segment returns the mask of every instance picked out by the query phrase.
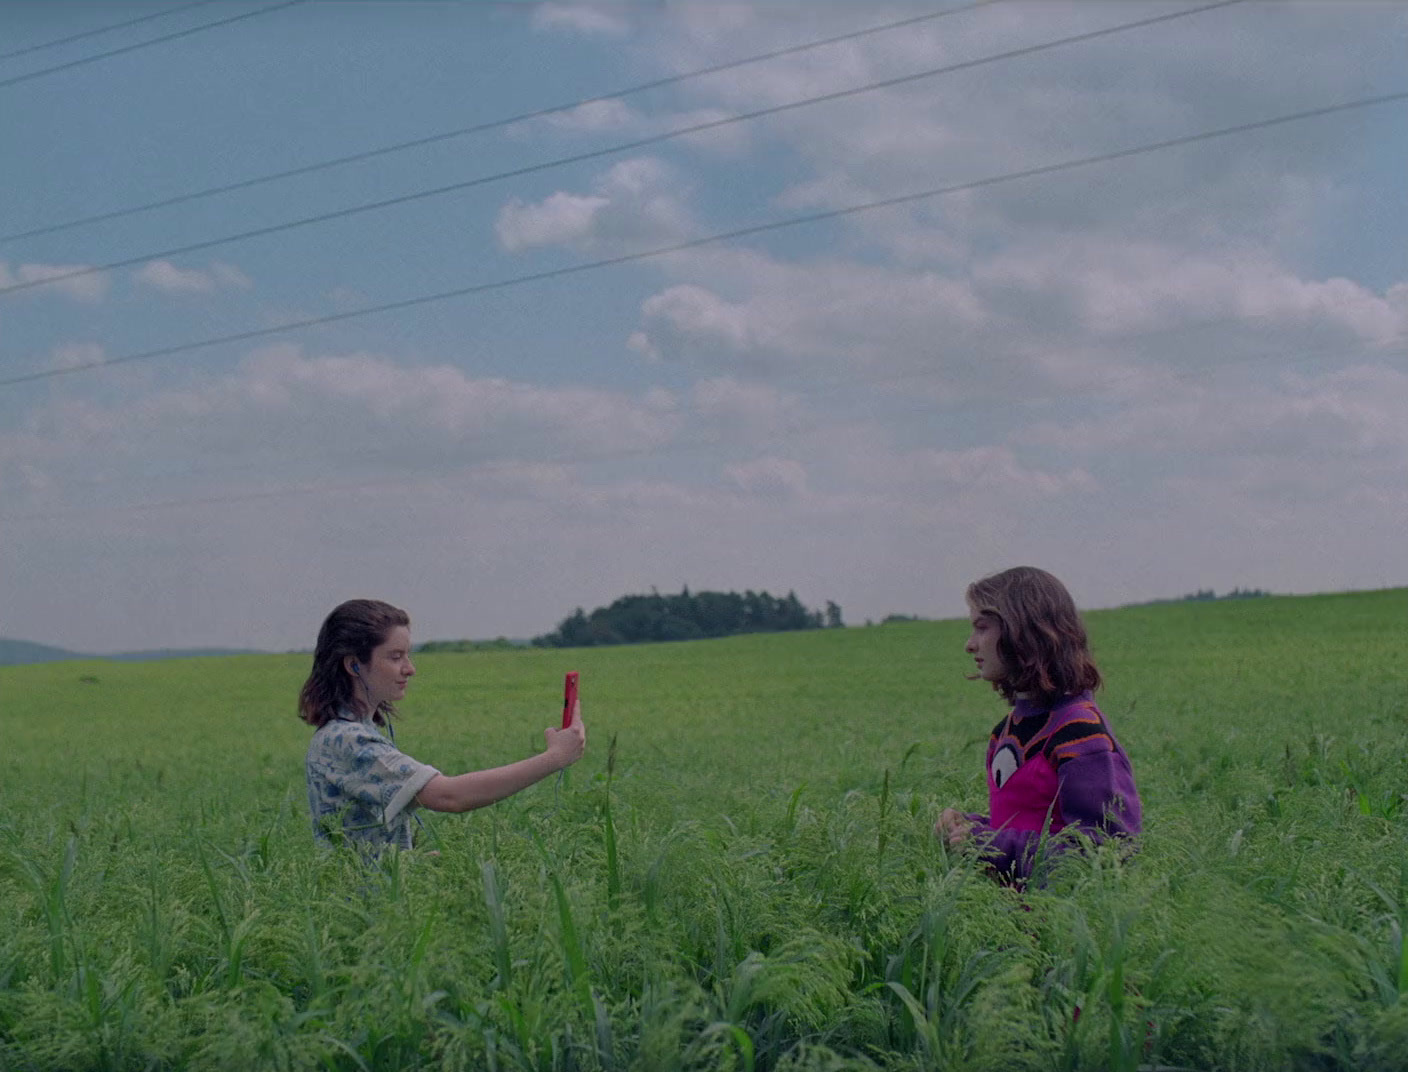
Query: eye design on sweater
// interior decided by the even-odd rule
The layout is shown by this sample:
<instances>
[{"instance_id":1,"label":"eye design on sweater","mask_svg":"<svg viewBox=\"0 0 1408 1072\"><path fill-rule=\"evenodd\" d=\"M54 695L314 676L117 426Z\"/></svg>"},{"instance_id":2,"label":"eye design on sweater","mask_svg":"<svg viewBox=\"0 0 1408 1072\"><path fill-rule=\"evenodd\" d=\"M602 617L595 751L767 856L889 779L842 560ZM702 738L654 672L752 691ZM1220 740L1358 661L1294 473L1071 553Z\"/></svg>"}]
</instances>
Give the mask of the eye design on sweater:
<instances>
[{"instance_id":1,"label":"eye design on sweater","mask_svg":"<svg viewBox=\"0 0 1408 1072\"><path fill-rule=\"evenodd\" d=\"M991 764L991 771L994 782L998 789L1002 788L1016 771L1019 765L1016 749L1011 744L1001 747L993 758Z\"/></svg>"}]
</instances>

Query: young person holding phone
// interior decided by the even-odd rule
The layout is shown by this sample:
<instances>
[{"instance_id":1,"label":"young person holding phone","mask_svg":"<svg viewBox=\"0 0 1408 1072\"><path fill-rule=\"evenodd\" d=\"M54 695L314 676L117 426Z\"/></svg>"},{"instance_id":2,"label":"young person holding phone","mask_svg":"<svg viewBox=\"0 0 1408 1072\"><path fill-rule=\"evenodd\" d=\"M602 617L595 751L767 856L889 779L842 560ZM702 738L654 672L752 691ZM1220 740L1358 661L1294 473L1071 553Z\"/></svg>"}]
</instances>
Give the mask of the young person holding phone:
<instances>
[{"instance_id":1,"label":"young person holding phone","mask_svg":"<svg viewBox=\"0 0 1408 1072\"><path fill-rule=\"evenodd\" d=\"M563 727L545 729L547 748L541 753L503 766L449 776L400 752L395 745L390 722L415 670L411 657L410 621L406 612L381 601L358 599L342 603L329 614L319 631L311 672L299 695L300 717L316 729L308 748L305 765L310 810L315 838L326 843L342 839L376 855L390 845L409 850L415 841L412 820L416 808L445 812L463 812L483 807L509 796L578 761L585 749L585 729L575 702Z\"/></svg>"}]
</instances>

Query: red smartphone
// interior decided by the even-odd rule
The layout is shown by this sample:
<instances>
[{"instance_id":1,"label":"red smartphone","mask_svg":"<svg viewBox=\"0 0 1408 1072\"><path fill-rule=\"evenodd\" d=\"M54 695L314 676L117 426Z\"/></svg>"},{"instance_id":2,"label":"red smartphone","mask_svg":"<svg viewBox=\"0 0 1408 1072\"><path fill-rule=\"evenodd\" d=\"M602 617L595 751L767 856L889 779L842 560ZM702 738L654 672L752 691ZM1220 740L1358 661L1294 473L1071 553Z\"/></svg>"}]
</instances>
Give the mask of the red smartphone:
<instances>
[{"instance_id":1,"label":"red smartphone","mask_svg":"<svg viewBox=\"0 0 1408 1072\"><path fill-rule=\"evenodd\" d=\"M578 697L578 672L568 672L565 677L564 692L564 701L562 721L562 729L569 728Z\"/></svg>"}]
</instances>

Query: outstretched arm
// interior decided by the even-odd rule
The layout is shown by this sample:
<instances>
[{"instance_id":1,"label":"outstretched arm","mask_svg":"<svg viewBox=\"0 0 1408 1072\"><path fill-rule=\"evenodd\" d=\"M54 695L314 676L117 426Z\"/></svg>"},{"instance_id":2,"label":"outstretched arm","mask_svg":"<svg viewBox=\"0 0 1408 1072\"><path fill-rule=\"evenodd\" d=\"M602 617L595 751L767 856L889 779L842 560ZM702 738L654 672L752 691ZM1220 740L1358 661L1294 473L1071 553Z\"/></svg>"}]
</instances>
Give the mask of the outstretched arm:
<instances>
[{"instance_id":1,"label":"outstretched arm","mask_svg":"<svg viewBox=\"0 0 1408 1072\"><path fill-rule=\"evenodd\" d=\"M567 729L547 728L545 732L547 747L544 752L504 766L452 776L440 774L431 779L416 795L417 803L431 810L445 812L463 812L487 806L516 793L577 761L585 749L585 728L577 712Z\"/></svg>"},{"instance_id":2,"label":"outstretched arm","mask_svg":"<svg viewBox=\"0 0 1408 1072\"><path fill-rule=\"evenodd\" d=\"M986 816L972 813L964 814L953 808L945 808L935 825L934 833L952 848L960 848L971 839L979 845L982 858L996 871L1016 877L1023 877L1030 869L1031 858L1041 832L994 828Z\"/></svg>"}]
</instances>

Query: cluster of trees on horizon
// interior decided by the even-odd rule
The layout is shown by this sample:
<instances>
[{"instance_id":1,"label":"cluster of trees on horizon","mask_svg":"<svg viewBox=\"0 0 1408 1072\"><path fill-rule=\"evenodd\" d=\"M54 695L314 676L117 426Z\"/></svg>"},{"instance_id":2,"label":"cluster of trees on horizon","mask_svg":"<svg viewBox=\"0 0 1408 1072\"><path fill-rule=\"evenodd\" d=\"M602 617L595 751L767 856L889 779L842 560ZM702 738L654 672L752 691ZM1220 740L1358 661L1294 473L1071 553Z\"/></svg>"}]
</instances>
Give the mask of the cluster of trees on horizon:
<instances>
[{"instance_id":1,"label":"cluster of trees on horizon","mask_svg":"<svg viewBox=\"0 0 1408 1072\"><path fill-rule=\"evenodd\" d=\"M1187 594L1182 597L1183 601L1203 601L1254 598L1269 596L1270 592L1257 588L1243 589L1239 587L1235 587L1230 591L1218 596L1214 589L1200 589L1196 592Z\"/></svg>"},{"instance_id":2,"label":"cluster of trees on horizon","mask_svg":"<svg viewBox=\"0 0 1408 1072\"><path fill-rule=\"evenodd\" d=\"M714 638L741 634L844 627L841 606L828 600L823 611L810 611L791 590L781 599L763 591L691 593L686 585L679 594L626 595L587 614L581 607L561 622L554 632L532 638L535 647L579 647Z\"/></svg>"},{"instance_id":3,"label":"cluster of trees on horizon","mask_svg":"<svg viewBox=\"0 0 1408 1072\"><path fill-rule=\"evenodd\" d=\"M1128 606L1154 606L1188 602L1221 601L1270 597L1274 593L1258 588L1247 588L1235 587L1229 591L1219 595L1214 589L1199 589L1194 592L1186 593L1180 597L1172 597L1148 600Z\"/></svg>"},{"instance_id":4,"label":"cluster of trees on horizon","mask_svg":"<svg viewBox=\"0 0 1408 1072\"><path fill-rule=\"evenodd\" d=\"M653 589L649 595L627 595L588 614L580 606L552 632L526 640L498 637L491 640L435 640L417 646L417 652L456 652L517 650L528 647L559 648L660 642L712 638L750 633L844 627L841 606L828 600L823 611L812 611L803 605L792 590L779 599L765 591L725 592L703 591L692 594L686 585L678 595L662 595ZM1273 593L1257 588L1235 588L1220 595L1212 589L1201 589L1179 597L1151 600L1141 606L1194 601L1217 601L1267 597ZM867 618L866 626L930 621L923 616L894 613L877 623Z\"/></svg>"}]
</instances>

